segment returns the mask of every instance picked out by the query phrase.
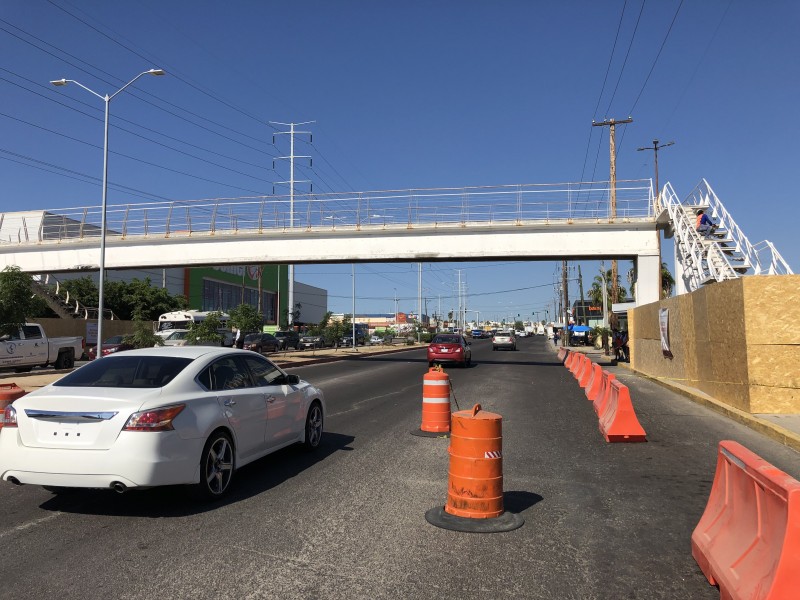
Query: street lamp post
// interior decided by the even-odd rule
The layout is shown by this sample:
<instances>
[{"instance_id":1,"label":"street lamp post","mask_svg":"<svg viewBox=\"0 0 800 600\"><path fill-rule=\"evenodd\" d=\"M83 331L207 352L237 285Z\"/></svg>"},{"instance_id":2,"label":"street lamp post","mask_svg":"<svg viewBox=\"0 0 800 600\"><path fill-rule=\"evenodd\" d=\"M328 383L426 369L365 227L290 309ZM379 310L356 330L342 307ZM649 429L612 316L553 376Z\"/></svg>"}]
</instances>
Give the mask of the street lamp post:
<instances>
[{"instance_id":1,"label":"street lamp post","mask_svg":"<svg viewBox=\"0 0 800 600\"><path fill-rule=\"evenodd\" d=\"M98 293L97 346L96 358L102 358L102 328L104 308L105 247L106 243L106 216L108 179L107 181L108 165L109 112L110 101L142 76L149 75L161 76L165 74L165 70L157 69L150 69L139 74L111 95L101 95L77 81L68 79L53 80L49 83L55 86L64 86L69 83L73 83L104 101L105 106L104 127L104 143L102 189L100 249Z\"/></svg>"}]
</instances>

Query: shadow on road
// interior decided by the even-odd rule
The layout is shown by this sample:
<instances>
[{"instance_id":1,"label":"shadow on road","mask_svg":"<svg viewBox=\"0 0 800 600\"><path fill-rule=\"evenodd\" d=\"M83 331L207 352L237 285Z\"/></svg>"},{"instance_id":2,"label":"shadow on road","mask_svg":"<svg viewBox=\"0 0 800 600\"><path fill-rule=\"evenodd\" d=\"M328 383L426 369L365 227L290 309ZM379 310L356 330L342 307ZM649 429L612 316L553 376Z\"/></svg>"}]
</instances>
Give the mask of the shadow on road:
<instances>
[{"instance_id":1,"label":"shadow on road","mask_svg":"<svg viewBox=\"0 0 800 600\"><path fill-rule=\"evenodd\" d=\"M544 499L543 497L535 493L520 491L505 491L503 497L504 509L513 513L521 513Z\"/></svg>"},{"instance_id":2,"label":"shadow on road","mask_svg":"<svg viewBox=\"0 0 800 600\"><path fill-rule=\"evenodd\" d=\"M300 446L288 447L245 466L235 472L230 492L223 500L215 502L203 502L192 497L191 486L169 486L139 490L131 490L123 494L107 490L65 489L59 491L41 505L42 509L58 512L97 515L161 518L178 517L199 514L242 501L267 491L294 477L337 452L353 450L349 446L354 440L354 436L326 432L318 449L312 453L305 452Z\"/></svg>"}]
</instances>

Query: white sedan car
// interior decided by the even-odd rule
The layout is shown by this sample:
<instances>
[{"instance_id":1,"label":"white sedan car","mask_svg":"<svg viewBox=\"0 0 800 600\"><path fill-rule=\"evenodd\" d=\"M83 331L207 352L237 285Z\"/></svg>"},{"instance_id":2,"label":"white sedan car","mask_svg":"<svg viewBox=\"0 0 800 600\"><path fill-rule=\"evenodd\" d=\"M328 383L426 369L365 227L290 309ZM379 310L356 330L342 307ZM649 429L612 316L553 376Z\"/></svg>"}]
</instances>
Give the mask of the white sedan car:
<instances>
[{"instance_id":1,"label":"white sedan car","mask_svg":"<svg viewBox=\"0 0 800 600\"><path fill-rule=\"evenodd\" d=\"M322 391L294 375L287 374L263 356L249 351L200 346L132 350L93 361L51 384L21 398L6 408L0 435L0 479L14 483L59 487L112 488L121 493L129 488L192 483L206 499L220 498L228 491L235 469L293 443L303 443L308 450L316 449L322 440L325 405Z\"/></svg>"}]
</instances>

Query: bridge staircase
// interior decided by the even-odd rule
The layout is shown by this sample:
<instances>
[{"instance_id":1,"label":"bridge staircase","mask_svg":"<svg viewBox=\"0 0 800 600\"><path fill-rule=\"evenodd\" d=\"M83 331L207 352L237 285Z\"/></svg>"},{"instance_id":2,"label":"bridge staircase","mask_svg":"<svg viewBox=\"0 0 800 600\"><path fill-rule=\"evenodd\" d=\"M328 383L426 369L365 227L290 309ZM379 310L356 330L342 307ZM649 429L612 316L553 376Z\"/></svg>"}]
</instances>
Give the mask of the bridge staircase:
<instances>
[{"instance_id":1,"label":"bridge staircase","mask_svg":"<svg viewBox=\"0 0 800 600\"><path fill-rule=\"evenodd\" d=\"M772 243L766 240L755 245L751 243L705 179L682 201L678 198L670 183L666 184L660 196L661 207L667 211L675 236L676 274L682 278L683 288L687 291L693 291L706 284L739 278L744 275L792 274L792 271ZM695 230L697 212L701 208L718 226L711 238L706 238Z\"/></svg>"},{"instance_id":2,"label":"bridge staircase","mask_svg":"<svg viewBox=\"0 0 800 600\"><path fill-rule=\"evenodd\" d=\"M75 298L70 296L69 291L63 288L58 280L53 275L45 274L43 275L34 275L31 284L32 291L38 296L44 299L50 308L61 318L70 319L97 319L98 311L97 307L86 307ZM105 311L108 319L117 319L116 315L111 311Z\"/></svg>"}]
</instances>

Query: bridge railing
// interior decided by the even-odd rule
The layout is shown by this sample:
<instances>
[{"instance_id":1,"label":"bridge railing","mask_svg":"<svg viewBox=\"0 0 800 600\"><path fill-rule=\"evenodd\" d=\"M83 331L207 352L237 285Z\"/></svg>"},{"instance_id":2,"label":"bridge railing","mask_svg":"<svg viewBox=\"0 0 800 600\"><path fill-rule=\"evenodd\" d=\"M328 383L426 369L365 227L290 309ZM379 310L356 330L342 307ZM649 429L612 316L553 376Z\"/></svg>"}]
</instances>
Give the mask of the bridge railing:
<instances>
[{"instance_id":1,"label":"bridge railing","mask_svg":"<svg viewBox=\"0 0 800 600\"><path fill-rule=\"evenodd\" d=\"M321 194L295 194L293 199L287 195L108 205L106 217L107 236L135 237L161 237L297 231L320 231L342 229L461 227L514 224L519 225L576 222L604 222L653 219L654 215L651 180L621 180L616 183L616 212L611 216L609 182L510 185L506 186L401 190ZM21 219L16 230L6 222L0 233L3 242L15 244L33 244L49 240L63 242L100 236L101 210L98 206L46 210L44 216L36 221Z\"/></svg>"}]
</instances>

